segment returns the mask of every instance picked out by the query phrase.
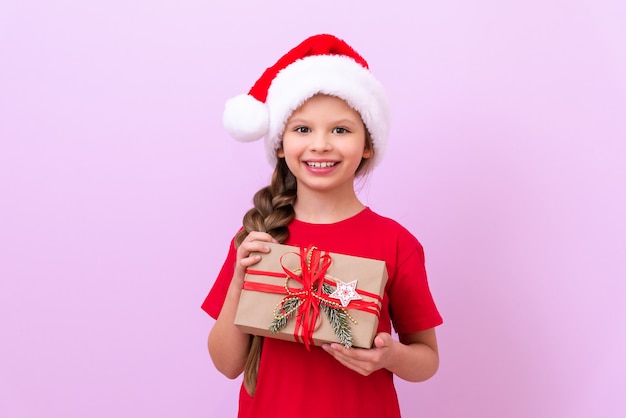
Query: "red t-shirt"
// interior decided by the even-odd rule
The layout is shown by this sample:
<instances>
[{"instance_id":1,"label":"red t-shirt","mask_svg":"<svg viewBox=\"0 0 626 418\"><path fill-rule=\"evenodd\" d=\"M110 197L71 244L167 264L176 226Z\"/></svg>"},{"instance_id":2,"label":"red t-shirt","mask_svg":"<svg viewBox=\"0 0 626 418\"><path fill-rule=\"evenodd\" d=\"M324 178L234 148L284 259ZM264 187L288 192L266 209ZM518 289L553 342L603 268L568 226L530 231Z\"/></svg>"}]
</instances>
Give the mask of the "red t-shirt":
<instances>
[{"instance_id":1,"label":"red t-shirt","mask_svg":"<svg viewBox=\"0 0 626 418\"><path fill-rule=\"evenodd\" d=\"M302 344L270 338L264 338L255 397L250 397L242 386L240 391L239 418L318 417L368 417L372 416L399 417L400 413L392 372L380 370L365 377L343 366L321 348L312 345L310 352ZM355 216L333 224L310 224L295 219L289 225L290 237L284 244L307 247L314 245L321 250L385 261L389 277L385 290L378 331L391 333L391 325L399 333L412 333L432 328L441 324L442 320L429 290L425 269L423 248L414 236L397 222L381 216L366 208ZM232 242L227 258L210 292L201 306L214 319L219 315L234 269L236 251Z\"/></svg>"}]
</instances>

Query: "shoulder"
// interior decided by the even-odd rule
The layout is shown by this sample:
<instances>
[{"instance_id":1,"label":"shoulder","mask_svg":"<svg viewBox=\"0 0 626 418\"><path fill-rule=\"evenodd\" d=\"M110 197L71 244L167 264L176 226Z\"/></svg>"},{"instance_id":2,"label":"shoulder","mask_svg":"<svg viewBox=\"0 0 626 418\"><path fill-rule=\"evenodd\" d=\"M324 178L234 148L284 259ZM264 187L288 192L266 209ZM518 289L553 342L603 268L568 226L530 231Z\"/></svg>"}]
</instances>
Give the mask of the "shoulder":
<instances>
[{"instance_id":1,"label":"shoulder","mask_svg":"<svg viewBox=\"0 0 626 418\"><path fill-rule=\"evenodd\" d=\"M415 245L421 248L421 245L415 235L397 221L391 218L379 214L368 208L366 213L364 215L364 221L372 231L376 233L377 237L393 239L402 243Z\"/></svg>"},{"instance_id":2,"label":"shoulder","mask_svg":"<svg viewBox=\"0 0 626 418\"><path fill-rule=\"evenodd\" d=\"M388 253L388 258L392 253L395 260L395 265L399 267L405 264L407 261L411 260L422 265L425 261L425 256L423 246L414 234L396 220L385 216L380 215L370 210L370 230L373 232L375 239L379 241L379 245L385 248Z\"/></svg>"}]
</instances>

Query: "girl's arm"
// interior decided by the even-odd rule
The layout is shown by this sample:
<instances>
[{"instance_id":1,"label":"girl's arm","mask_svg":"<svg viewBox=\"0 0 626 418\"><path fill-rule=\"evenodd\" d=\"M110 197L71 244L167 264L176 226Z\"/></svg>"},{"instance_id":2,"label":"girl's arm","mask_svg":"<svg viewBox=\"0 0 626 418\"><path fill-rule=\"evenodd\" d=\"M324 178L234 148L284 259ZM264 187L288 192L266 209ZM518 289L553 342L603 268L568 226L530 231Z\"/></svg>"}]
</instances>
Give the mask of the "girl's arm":
<instances>
[{"instance_id":1,"label":"girl's arm","mask_svg":"<svg viewBox=\"0 0 626 418\"><path fill-rule=\"evenodd\" d=\"M237 249L237 258L233 276L221 311L209 335L208 342L208 350L216 368L227 377L233 379L237 377L243 372L250 347L251 335L241 331L234 325L234 321L245 273L247 267L254 265L261 259L259 255L249 255L253 252L269 253L269 249L263 242L276 242L269 234L258 232L251 232Z\"/></svg>"},{"instance_id":2,"label":"girl's arm","mask_svg":"<svg viewBox=\"0 0 626 418\"><path fill-rule=\"evenodd\" d=\"M439 360L435 328L409 334L399 334L400 341L395 341L389 333L379 333L374 340L374 347L370 349L364 349L354 348L346 349L339 343L326 344L322 347L345 366L363 375L368 375L380 369L385 368L404 380L415 382L427 380L435 374L439 365Z\"/></svg>"}]
</instances>

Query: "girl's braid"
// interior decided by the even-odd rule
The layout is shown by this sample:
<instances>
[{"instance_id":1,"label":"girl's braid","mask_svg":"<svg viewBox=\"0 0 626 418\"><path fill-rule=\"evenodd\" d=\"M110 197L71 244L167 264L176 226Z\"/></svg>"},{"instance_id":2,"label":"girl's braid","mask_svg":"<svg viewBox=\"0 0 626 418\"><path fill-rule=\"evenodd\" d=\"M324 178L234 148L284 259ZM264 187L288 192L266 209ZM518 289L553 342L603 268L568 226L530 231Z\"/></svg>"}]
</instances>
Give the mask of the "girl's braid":
<instances>
[{"instance_id":1,"label":"girl's braid","mask_svg":"<svg viewBox=\"0 0 626 418\"><path fill-rule=\"evenodd\" d=\"M296 199L297 182L295 178L286 165L285 160L281 158L277 163L270 185L259 190L254 196L253 200L254 206L243 217L243 228L235 238L235 245L238 247L251 231L257 231L266 232L273 236L278 242L282 243L286 241L289 235L288 224L296 217L293 205ZM244 386L251 397L255 394L263 338L255 335L251 340L251 344L244 370Z\"/></svg>"}]
</instances>

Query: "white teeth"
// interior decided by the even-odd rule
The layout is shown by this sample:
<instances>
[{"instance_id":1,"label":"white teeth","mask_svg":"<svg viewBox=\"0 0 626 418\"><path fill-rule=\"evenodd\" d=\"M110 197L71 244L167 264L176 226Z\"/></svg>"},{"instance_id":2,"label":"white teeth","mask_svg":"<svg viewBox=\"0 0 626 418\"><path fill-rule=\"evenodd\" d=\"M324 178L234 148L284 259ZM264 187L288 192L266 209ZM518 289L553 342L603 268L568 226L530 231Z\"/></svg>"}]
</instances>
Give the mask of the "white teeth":
<instances>
[{"instance_id":1,"label":"white teeth","mask_svg":"<svg viewBox=\"0 0 626 418\"><path fill-rule=\"evenodd\" d=\"M309 167L318 168L325 168L334 166L337 163L333 162L307 162L307 163Z\"/></svg>"}]
</instances>

